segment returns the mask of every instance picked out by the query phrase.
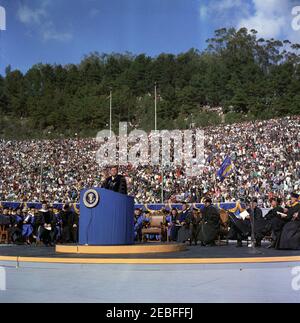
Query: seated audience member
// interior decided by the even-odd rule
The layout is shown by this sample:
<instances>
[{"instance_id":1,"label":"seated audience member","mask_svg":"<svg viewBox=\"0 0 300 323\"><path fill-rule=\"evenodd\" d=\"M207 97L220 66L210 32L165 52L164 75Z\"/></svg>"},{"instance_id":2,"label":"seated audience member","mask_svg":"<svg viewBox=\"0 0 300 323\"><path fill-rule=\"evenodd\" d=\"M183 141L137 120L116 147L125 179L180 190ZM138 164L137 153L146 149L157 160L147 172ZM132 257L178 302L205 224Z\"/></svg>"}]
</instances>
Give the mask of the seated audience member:
<instances>
[{"instance_id":1,"label":"seated audience member","mask_svg":"<svg viewBox=\"0 0 300 323\"><path fill-rule=\"evenodd\" d=\"M250 206L248 210L247 210L250 215L250 221L249 225L251 230L251 222L254 226L255 244L256 247L261 247L261 242L267 233L268 231L267 222L265 218L263 217L263 213L261 209L258 206L258 202L257 198L254 198L250 204Z\"/></svg>"},{"instance_id":2,"label":"seated audience member","mask_svg":"<svg viewBox=\"0 0 300 323\"><path fill-rule=\"evenodd\" d=\"M23 212L23 217L22 236L24 240L25 238L25 243L29 245L31 244L30 238L32 237L33 231L33 223L34 217L31 210L29 210L25 208L22 212Z\"/></svg>"},{"instance_id":3,"label":"seated audience member","mask_svg":"<svg viewBox=\"0 0 300 323\"><path fill-rule=\"evenodd\" d=\"M192 212L190 224L190 231L191 229L190 238L190 245L192 245L193 241L197 246L199 239L200 241L200 234L202 217L201 212L197 209L194 208Z\"/></svg>"},{"instance_id":4,"label":"seated audience member","mask_svg":"<svg viewBox=\"0 0 300 323\"><path fill-rule=\"evenodd\" d=\"M142 231L144 219L144 216L142 212L142 209L138 208L134 210L134 228L135 240L139 242L142 241Z\"/></svg>"},{"instance_id":5,"label":"seated audience member","mask_svg":"<svg viewBox=\"0 0 300 323\"><path fill-rule=\"evenodd\" d=\"M299 194L293 193L291 196L291 200L289 205L285 211L287 216L285 217L288 222L283 228L278 247L281 249L292 250L296 250L300 249L300 211Z\"/></svg>"},{"instance_id":6,"label":"seated audience member","mask_svg":"<svg viewBox=\"0 0 300 323\"><path fill-rule=\"evenodd\" d=\"M182 205L182 210L180 214L179 212L179 216L177 222L180 226L178 231L177 242L182 243L184 243L190 239L190 228L191 212L189 209L188 205L185 201Z\"/></svg>"},{"instance_id":7,"label":"seated audience member","mask_svg":"<svg viewBox=\"0 0 300 323\"><path fill-rule=\"evenodd\" d=\"M272 209L266 214L265 218L268 224L268 232L270 229L272 238L271 245L267 248L274 248L276 247L280 237L282 230L284 226L287 222L285 216L282 214L284 214L284 210L282 206L282 199L273 197L270 202L271 202L271 205Z\"/></svg>"},{"instance_id":8,"label":"seated audience member","mask_svg":"<svg viewBox=\"0 0 300 323\"><path fill-rule=\"evenodd\" d=\"M199 235L199 238L203 246L204 245L215 246L215 241L220 230L220 214L217 208L215 208L212 204L212 199L207 197L204 201L204 207L202 211L202 220L201 227Z\"/></svg>"},{"instance_id":9,"label":"seated audience member","mask_svg":"<svg viewBox=\"0 0 300 323\"><path fill-rule=\"evenodd\" d=\"M254 235L255 243L257 247L261 247L261 242L268 230L268 224L266 220L263 216L262 210L258 206L258 202L255 197L249 204L247 211L249 214L245 219L239 218L233 214L229 214L230 218L230 231L228 235L228 239L237 240L237 247L242 247L242 240L248 239L252 234L252 224L254 224Z\"/></svg>"},{"instance_id":10,"label":"seated audience member","mask_svg":"<svg viewBox=\"0 0 300 323\"><path fill-rule=\"evenodd\" d=\"M176 227L176 223L178 219L178 212L177 208L173 208L170 213L171 214L167 215L166 220L168 228L167 232L169 239L169 241L177 241L177 234L178 232Z\"/></svg>"},{"instance_id":11,"label":"seated audience member","mask_svg":"<svg viewBox=\"0 0 300 323\"><path fill-rule=\"evenodd\" d=\"M54 226L52 233L52 242L55 243L61 241L62 237L62 225L61 212L57 209L53 208L49 211L51 211L53 215L53 228Z\"/></svg>"},{"instance_id":12,"label":"seated audience member","mask_svg":"<svg viewBox=\"0 0 300 323\"><path fill-rule=\"evenodd\" d=\"M50 211L46 202L42 202L42 207L39 211L40 217L39 223L40 221L39 236L40 240L44 243L45 246L52 246L53 244L54 231L55 227L55 222L54 217L51 211Z\"/></svg>"},{"instance_id":13,"label":"seated audience member","mask_svg":"<svg viewBox=\"0 0 300 323\"><path fill-rule=\"evenodd\" d=\"M23 219L19 211L18 213L17 210L12 210L10 215L9 218L8 233L9 237L9 241L15 244L17 243L21 243L22 241L22 223ZM20 215L16 214L19 213Z\"/></svg>"}]
</instances>

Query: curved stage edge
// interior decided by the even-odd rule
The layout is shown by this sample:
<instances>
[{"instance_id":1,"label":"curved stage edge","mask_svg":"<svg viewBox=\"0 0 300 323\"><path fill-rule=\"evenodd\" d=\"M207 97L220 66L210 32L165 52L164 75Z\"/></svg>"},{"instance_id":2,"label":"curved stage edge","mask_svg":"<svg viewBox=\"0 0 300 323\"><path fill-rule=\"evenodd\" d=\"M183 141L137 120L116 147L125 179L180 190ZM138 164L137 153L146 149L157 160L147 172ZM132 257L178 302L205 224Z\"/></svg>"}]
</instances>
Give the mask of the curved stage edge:
<instances>
[{"instance_id":1,"label":"curved stage edge","mask_svg":"<svg viewBox=\"0 0 300 323\"><path fill-rule=\"evenodd\" d=\"M58 245L54 248L46 247L22 246L0 246L0 262L14 262L17 266L22 263L77 264L110 264L165 265L187 265L244 264L283 263L300 263L300 251L285 251L269 250L262 247L260 255L251 254L248 248L237 249L234 245L214 248L191 247L179 244L156 244L151 243L146 245L97 247L96 246Z\"/></svg>"},{"instance_id":2,"label":"curved stage edge","mask_svg":"<svg viewBox=\"0 0 300 323\"><path fill-rule=\"evenodd\" d=\"M56 253L73 254L82 254L105 255L120 255L127 254L125 255L134 254L142 254L165 253L170 253L179 252L187 250L186 246L182 244L159 244L152 243L148 244L133 245L117 246L92 246L70 245L56 245Z\"/></svg>"},{"instance_id":3,"label":"curved stage edge","mask_svg":"<svg viewBox=\"0 0 300 323\"><path fill-rule=\"evenodd\" d=\"M194 258L196 259L189 258L185 259L167 258L158 259L142 258L94 258L50 258L28 257L10 257L0 256L0 262L16 262L17 264L24 263L38 263L61 264L117 264L154 265L211 265L218 264L222 265L231 264L252 264L275 263L295 263L300 262L300 256L290 257L281 257L239 258Z\"/></svg>"}]
</instances>

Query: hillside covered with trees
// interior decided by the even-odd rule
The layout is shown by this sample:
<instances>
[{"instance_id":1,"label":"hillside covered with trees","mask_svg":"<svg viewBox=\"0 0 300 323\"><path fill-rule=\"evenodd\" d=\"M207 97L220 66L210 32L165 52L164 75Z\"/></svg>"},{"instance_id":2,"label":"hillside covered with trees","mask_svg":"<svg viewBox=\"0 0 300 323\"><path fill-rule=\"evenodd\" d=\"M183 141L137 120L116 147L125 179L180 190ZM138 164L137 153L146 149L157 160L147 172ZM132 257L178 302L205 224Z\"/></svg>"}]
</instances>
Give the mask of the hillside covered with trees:
<instances>
[{"instance_id":1,"label":"hillside covered with trees","mask_svg":"<svg viewBox=\"0 0 300 323\"><path fill-rule=\"evenodd\" d=\"M81 136L95 136L96 132L108 127L109 115L109 92L113 90L113 126L116 131L119 121L128 121L134 126L147 130L154 129L154 87L156 82L158 89L158 129L186 128L192 123L201 126L223 122L271 118L300 113L300 45L288 41L268 40L259 38L255 30L248 31L244 29L222 29L216 31L214 38L207 40L207 49L201 52L195 49L178 55L164 53L154 58L145 55L119 54L105 54L93 53L87 56L77 65L71 64L64 66L59 65L39 64L33 66L24 74L8 66L5 75L0 78L0 138L31 138L44 136L51 132L51 137L74 137L75 133ZM217 107L222 107L225 114L224 120L213 110Z\"/></svg>"}]
</instances>

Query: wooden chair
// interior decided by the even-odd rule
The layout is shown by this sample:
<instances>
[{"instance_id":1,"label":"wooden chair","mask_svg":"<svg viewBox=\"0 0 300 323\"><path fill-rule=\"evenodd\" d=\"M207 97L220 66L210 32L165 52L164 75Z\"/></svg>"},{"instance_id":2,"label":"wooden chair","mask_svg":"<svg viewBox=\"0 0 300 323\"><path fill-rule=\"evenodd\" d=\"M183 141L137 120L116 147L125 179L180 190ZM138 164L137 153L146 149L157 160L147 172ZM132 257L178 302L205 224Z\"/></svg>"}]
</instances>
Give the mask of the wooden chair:
<instances>
[{"instance_id":1,"label":"wooden chair","mask_svg":"<svg viewBox=\"0 0 300 323\"><path fill-rule=\"evenodd\" d=\"M222 244L222 240L225 240L225 244L228 245L229 243L227 237L229 230L229 216L227 212L228 211L222 210L220 212L220 230L218 236L218 243L217 243L220 247Z\"/></svg>"},{"instance_id":2,"label":"wooden chair","mask_svg":"<svg viewBox=\"0 0 300 323\"><path fill-rule=\"evenodd\" d=\"M4 225L0 225L0 243L3 243L8 244L9 237L8 232Z\"/></svg>"},{"instance_id":3,"label":"wooden chair","mask_svg":"<svg viewBox=\"0 0 300 323\"><path fill-rule=\"evenodd\" d=\"M148 234L159 235L160 237L160 243L163 239L165 242L167 235L167 228L165 224L166 224L166 217L163 215L152 215L154 216L150 216L150 220L146 227L142 229L142 242L145 242L145 235Z\"/></svg>"}]
</instances>

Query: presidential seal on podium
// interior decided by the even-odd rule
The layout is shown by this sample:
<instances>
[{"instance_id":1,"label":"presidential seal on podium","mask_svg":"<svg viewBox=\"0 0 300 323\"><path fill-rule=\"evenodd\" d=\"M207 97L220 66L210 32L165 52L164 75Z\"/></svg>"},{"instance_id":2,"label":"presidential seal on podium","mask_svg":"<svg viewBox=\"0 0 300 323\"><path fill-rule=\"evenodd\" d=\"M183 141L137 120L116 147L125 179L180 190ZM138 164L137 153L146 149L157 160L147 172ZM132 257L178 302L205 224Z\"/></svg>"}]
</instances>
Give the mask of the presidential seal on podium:
<instances>
[{"instance_id":1,"label":"presidential seal on podium","mask_svg":"<svg viewBox=\"0 0 300 323\"><path fill-rule=\"evenodd\" d=\"M98 192L94 189L91 189L86 191L83 197L83 201L84 205L88 208L94 208L98 205L100 200L100 196Z\"/></svg>"}]
</instances>

